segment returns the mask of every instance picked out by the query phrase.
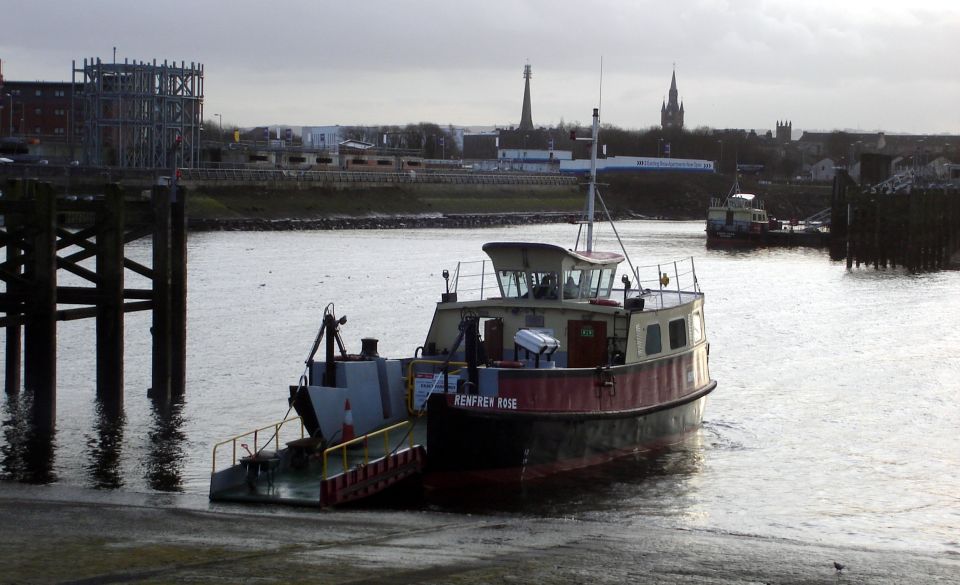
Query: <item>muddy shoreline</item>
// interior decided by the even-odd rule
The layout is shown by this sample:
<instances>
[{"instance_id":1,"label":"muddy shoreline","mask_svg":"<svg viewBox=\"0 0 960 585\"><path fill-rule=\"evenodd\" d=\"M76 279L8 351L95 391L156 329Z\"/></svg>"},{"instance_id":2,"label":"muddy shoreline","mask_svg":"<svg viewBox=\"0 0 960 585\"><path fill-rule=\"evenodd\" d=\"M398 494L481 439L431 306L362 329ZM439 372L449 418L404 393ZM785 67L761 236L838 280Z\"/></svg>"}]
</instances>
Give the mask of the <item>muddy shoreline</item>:
<instances>
[{"instance_id":1,"label":"muddy shoreline","mask_svg":"<svg viewBox=\"0 0 960 585\"><path fill-rule=\"evenodd\" d=\"M0 548L6 560L0 583L257 583L392 584L586 583L595 584L650 583L819 583L960 583L960 557L889 548L867 548L831 543L829 534L816 542L800 542L754 535L637 525L638 519L553 518L369 508L326 511L213 504L200 495L112 492L55 486L33 486L0 481ZM834 561L845 566L840 574L833 566Z\"/></svg>"}]
</instances>

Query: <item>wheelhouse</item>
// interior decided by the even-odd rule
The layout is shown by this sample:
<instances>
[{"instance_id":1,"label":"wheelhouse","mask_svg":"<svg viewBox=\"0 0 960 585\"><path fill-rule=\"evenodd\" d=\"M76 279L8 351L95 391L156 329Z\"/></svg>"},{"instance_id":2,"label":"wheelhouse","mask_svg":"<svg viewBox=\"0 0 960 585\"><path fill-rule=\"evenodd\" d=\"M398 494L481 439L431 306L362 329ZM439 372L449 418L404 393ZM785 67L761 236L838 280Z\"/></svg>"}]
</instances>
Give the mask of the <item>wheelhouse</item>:
<instances>
[{"instance_id":1,"label":"wheelhouse","mask_svg":"<svg viewBox=\"0 0 960 585\"><path fill-rule=\"evenodd\" d=\"M608 252L587 252L573 251L551 244L496 242L484 245L483 249L492 261L501 297L505 299L566 300L608 299L611 295L618 265L625 259L622 255Z\"/></svg>"}]
</instances>

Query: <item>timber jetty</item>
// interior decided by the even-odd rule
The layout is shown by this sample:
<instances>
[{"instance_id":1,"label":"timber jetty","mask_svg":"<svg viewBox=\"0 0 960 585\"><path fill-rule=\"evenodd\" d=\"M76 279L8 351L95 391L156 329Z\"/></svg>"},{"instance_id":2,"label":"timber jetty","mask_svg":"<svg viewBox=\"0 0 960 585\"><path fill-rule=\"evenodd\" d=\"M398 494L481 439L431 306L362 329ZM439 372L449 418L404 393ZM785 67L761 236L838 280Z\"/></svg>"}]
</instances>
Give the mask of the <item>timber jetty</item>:
<instances>
[{"instance_id":1,"label":"timber jetty","mask_svg":"<svg viewBox=\"0 0 960 585\"><path fill-rule=\"evenodd\" d=\"M109 417L122 416L123 404L124 314L137 311L152 311L152 384L149 394L163 405L182 395L185 385L186 343L186 270L185 192L174 185L154 188L147 198L127 199L117 185L104 185L102 194L88 199L58 194L49 182L11 180L4 187L4 195L0 200L0 216L4 217L0 237L6 260L0 265L0 278L6 285L0 296L0 325L6 330L5 392L16 396L22 388L32 393L33 423L38 430L53 431L56 417L57 322L89 318L96 318L96 397ZM126 244L148 237L152 244L152 266L146 266L125 255ZM124 284L127 271L150 280L150 288L129 288ZM84 280L84 286L71 286L57 282L61 270ZM84 217L80 228L66 226L68 217ZM80 263L95 258L93 270ZM21 379L21 347L24 360Z\"/></svg>"},{"instance_id":2,"label":"timber jetty","mask_svg":"<svg viewBox=\"0 0 960 585\"><path fill-rule=\"evenodd\" d=\"M885 193L857 186L844 171L838 169L833 186L831 259L845 260L848 268L872 265L875 269L902 267L911 272L937 270L953 266L952 258L960 248L960 190L952 186L922 186L899 192Z\"/></svg>"}]
</instances>

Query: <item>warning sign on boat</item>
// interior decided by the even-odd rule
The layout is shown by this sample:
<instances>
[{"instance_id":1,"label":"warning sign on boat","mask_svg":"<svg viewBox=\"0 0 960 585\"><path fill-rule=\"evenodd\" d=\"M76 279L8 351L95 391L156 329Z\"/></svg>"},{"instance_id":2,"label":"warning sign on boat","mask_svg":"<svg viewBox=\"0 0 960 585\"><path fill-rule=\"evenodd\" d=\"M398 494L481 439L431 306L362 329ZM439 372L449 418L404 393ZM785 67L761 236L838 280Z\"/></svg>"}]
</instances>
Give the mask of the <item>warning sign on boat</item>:
<instances>
[{"instance_id":1,"label":"warning sign on boat","mask_svg":"<svg viewBox=\"0 0 960 585\"><path fill-rule=\"evenodd\" d=\"M423 408L427 399L431 393L438 392L444 392L443 381L443 374L417 373L414 382L414 409L419 410ZM456 392L459 375L449 375L448 378L446 391L452 393Z\"/></svg>"}]
</instances>

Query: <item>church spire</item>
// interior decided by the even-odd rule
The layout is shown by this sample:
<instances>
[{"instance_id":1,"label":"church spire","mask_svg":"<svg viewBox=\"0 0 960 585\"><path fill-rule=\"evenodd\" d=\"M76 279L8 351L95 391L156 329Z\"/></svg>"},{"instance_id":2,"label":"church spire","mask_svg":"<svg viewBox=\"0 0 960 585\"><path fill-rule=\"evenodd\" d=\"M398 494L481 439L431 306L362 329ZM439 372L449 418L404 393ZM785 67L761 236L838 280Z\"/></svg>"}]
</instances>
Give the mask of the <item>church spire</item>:
<instances>
[{"instance_id":1,"label":"church spire","mask_svg":"<svg viewBox=\"0 0 960 585\"><path fill-rule=\"evenodd\" d=\"M672 74L671 83L669 91L669 104L674 107L677 107L678 97L678 92L676 80L675 68Z\"/></svg>"},{"instance_id":2,"label":"church spire","mask_svg":"<svg viewBox=\"0 0 960 585\"><path fill-rule=\"evenodd\" d=\"M534 128L532 120L531 105L530 88L531 68L530 64L526 64L524 70L525 85L521 119L519 126L519 130L533 130Z\"/></svg>"},{"instance_id":3,"label":"church spire","mask_svg":"<svg viewBox=\"0 0 960 585\"><path fill-rule=\"evenodd\" d=\"M661 109L661 125L664 130L673 129L679 130L683 128L684 108L682 102L679 102L675 67L674 65L667 101Z\"/></svg>"}]
</instances>

